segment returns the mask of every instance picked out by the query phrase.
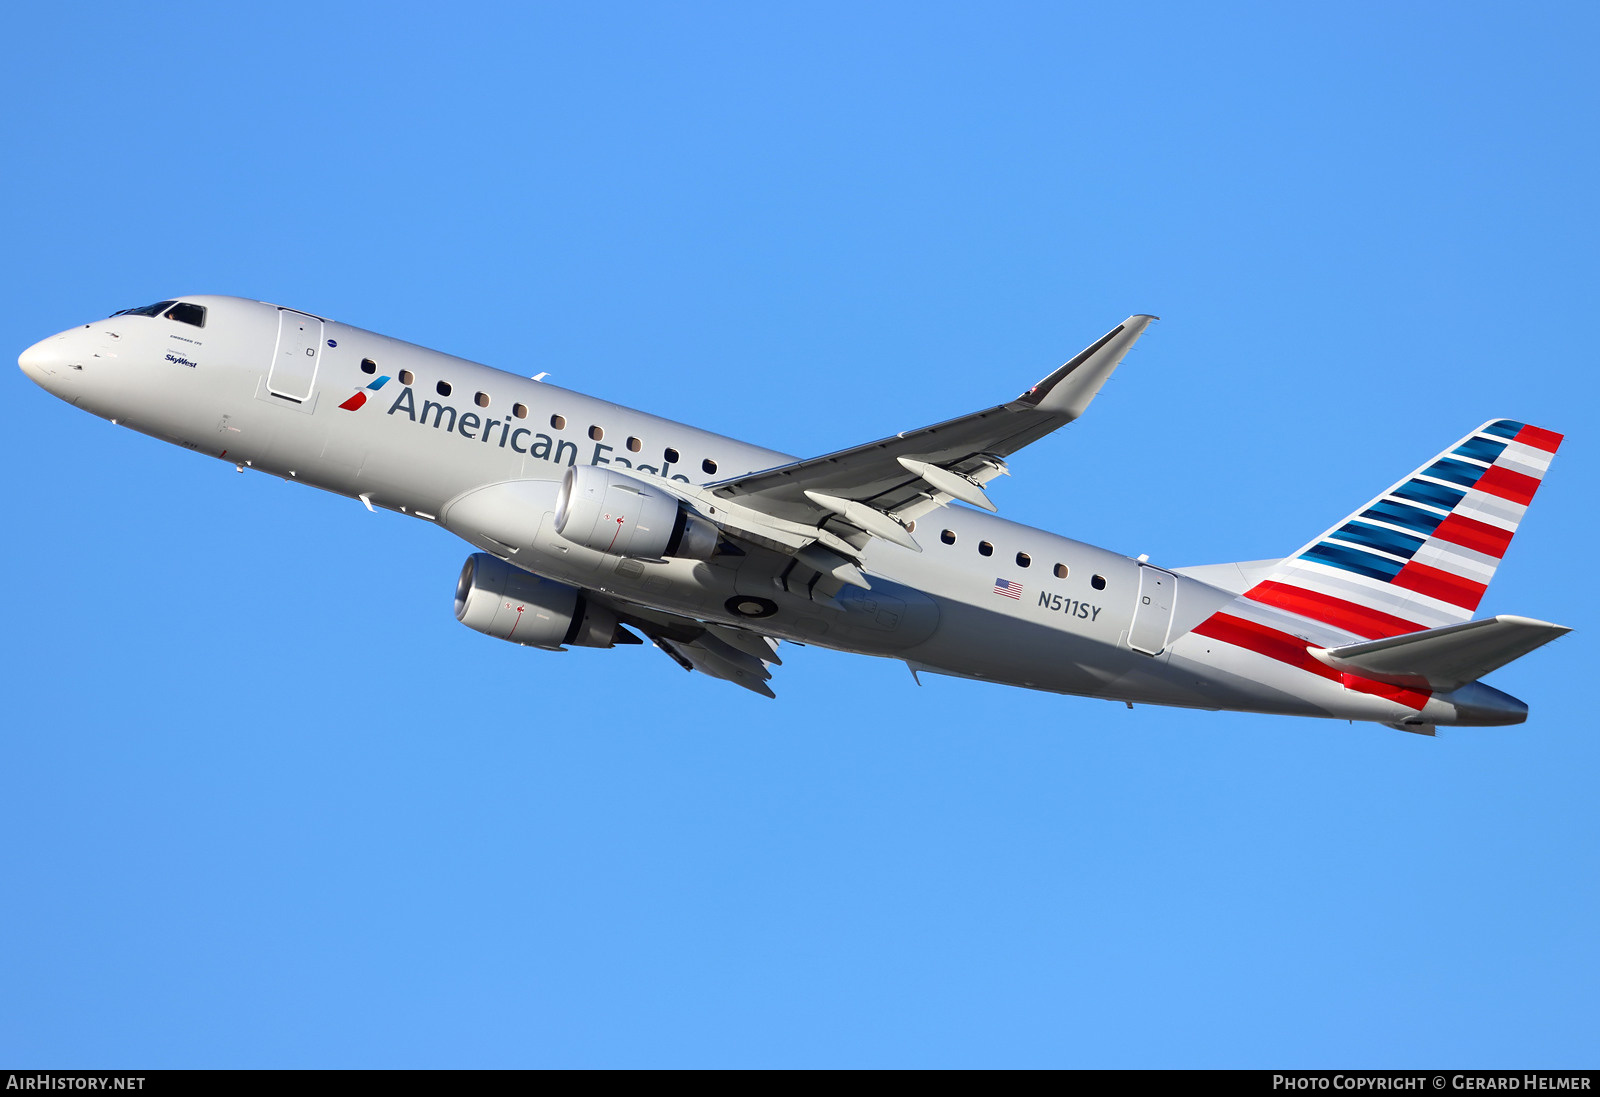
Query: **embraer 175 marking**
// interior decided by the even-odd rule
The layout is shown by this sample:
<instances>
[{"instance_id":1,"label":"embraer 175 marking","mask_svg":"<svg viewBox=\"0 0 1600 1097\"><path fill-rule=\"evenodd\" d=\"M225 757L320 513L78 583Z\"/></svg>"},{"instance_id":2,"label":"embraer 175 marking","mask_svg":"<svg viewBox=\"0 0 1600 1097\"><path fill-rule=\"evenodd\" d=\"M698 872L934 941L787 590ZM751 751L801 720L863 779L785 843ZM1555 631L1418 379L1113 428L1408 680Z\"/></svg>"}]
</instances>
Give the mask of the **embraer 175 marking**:
<instances>
[{"instance_id":1,"label":"embraer 175 marking","mask_svg":"<svg viewBox=\"0 0 1600 1097\"><path fill-rule=\"evenodd\" d=\"M456 618L489 636L544 649L652 642L681 665L766 695L780 640L901 659L913 669L1127 702L1369 720L1430 735L1436 725L1506 725L1524 721L1527 706L1478 679L1569 630L1514 615L1470 620L1561 440L1560 434L1506 419L1490 420L1285 559L1167 569L998 518L984 489L1014 452L1079 417L1154 317L1133 315L1012 402L805 461L531 380L287 308L230 297L193 296L132 309L43 340L20 355L20 368L47 391L87 411L179 445L439 524L476 546L456 582Z\"/></svg>"}]
</instances>

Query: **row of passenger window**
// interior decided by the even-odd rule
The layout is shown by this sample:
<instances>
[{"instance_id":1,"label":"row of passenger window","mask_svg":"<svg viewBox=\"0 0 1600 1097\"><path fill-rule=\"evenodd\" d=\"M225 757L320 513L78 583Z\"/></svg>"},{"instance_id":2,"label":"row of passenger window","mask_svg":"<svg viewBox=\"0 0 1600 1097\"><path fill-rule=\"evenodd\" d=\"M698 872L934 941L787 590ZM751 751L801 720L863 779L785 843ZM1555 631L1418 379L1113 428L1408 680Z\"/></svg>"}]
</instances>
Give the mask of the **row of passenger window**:
<instances>
[{"instance_id":1,"label":"row of passenger window","mask_svg":"<svg viewBox=\"0 0 1600 1097\"><path fill-rule=\"evenodd\" d=\"M1031 567L1032 561L1030 554L1020 551L1015 554L1016 567L1027 568ZM957 535L952 529L942 529L940 536L941 542L946 545L956 545ZM1054 564L1053 573L1057 579L1068 579L1070 569L1066 564L1058 562ZM980 556L989 557L993 556L995 549L991 542L984 540L978 543L978 552ZM1104 590L1108 582L1102 575L1094 574L1091 578L1091 586L1097 590Z\"/></svg>"},{"instance_id":2,"label":"row of passenger window","mask_svg":"<svg viewBox=\"0 0 1600 1097\"><path fill-rule=\"evenodd\" d=\"M671 446L663 449L663 461L668 464L678 463L681 459L679 451ZM512 405L511 414L515 419L526 419L529 415L529 409L524 403L517 402ZM483 391L477 391L474 396L476 407L488 409L492 401L490 395ZM638 453L644 448L642 440L634 436L629 436L624 443L629 452ZM397 375L402 385L410 386L416 382L414 372L402 368ZM566 417L554 413L550 418L550 426L556 430L564 430L567 425ZM590 439L599 442L605 438L604 428L591 424L587 433ZM444 397L450 396L453 390L451 383L440 379L435 387L437 393ZM371 358L363 358L361 365L362 372L371 375L377 373L377 364ZM715 460L708 458L701 461L702 470L709 475L716 474L718 466Z\"/></svg>"},{"instance_id":3,"label":"row of passenger window","mask_svg":"<svg viewBox=\"0 0 1600 1097\"><path fill-rule=\"evenodd\" d=\"M663 451L663 460L670 465L681 460L680 451L667 446ZM530 412L525 404L518 402L512 405L511 414L518 419L526 419ZM492 398L486 392L478 391L473 398L477 407L488 409ZM641 452L644 443L638 438L630 435L626 440L626 448L633 453ZM1028 553L1019 551L1014 558L1019 569L1031 567L1032 561ZM604 429L597 425L590 425L587 436L594 441L602 441L605 435ZM568 424L564 416L553 414L550 418L550 426L556 430L564 430ZM994 552L994 544L986 540L978 542L978 551L981 556L990 557ZM435 387L439 396L448 397L453 392L449 381L439 380ZM401 369L398 375L400 383L409 386L415 383L415 377L411 370ZM944 529L940 536L942 543L953 546L958 539L954 530ZM1053 572L1056 578L1065 579L1070 575L1068 565L1058 562L1054 566ZM371 375L377 373L377 365L372 359L364 358L361 363L362 372ZM716 474L717 462L707 457L701 463L703 471L708 474ZM1097 590L1105 590L1107 583L1103 576L1096 574L1091 577L1091 586ZM916 523L909 523L908 529L914 530Z\"/></svg>"}]
</instances>

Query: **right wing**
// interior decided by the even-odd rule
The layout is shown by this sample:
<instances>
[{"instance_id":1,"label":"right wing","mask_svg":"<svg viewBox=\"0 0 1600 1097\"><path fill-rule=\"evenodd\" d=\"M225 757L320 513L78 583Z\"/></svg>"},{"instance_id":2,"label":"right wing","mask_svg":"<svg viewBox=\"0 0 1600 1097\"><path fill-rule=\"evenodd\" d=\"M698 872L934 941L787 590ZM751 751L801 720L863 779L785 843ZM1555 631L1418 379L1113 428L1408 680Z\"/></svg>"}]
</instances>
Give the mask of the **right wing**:
<instances>
[{"instance_id":1,"label":"right wing","mask_svg":"<svg viewBox=\"0 0 1600 1097\"><path fill-rule=\"evenodd\" d=\"M992 511L996 509L981 489L987 481L1007 471L1003 458L1079 417L1155 316L1134 314L1013 401L937 424L810 459L698 486L651 482L689 502L727 536L789 556L806 569L831 577L824 595L834 594L841 583L870 588L859 567L862 554L875 537L920 552L907 524L957 499Z\"/></svg>"},{"instance_id":2,"label":"right wing","mask_svg":"<svg viewBox=\"0 0 1600 1097\"><path fill-rule=\"evenodd\" d=\"M753 507L778 518L815 525L838 515L848 524L855 524L835 502L856 502L902 522L957 498L994 510L981 491L981 483L1005 471L1003 458L1078 418L1154 317L1136 314L1123 322L1017 398L1002 405L829 454L711 484L709 488L719 498ZM833 501L819 504L817 495Z\"/></svg>"}]
</instances>

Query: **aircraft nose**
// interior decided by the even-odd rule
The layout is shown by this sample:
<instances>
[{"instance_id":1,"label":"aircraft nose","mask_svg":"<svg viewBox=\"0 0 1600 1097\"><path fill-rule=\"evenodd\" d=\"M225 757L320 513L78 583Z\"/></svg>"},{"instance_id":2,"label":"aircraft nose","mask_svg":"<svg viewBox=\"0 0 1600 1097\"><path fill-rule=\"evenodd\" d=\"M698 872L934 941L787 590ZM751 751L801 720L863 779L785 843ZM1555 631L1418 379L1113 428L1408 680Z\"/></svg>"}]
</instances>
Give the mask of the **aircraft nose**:
<instances>
[{"instance_id":1,"label":"aircraft nose","mask_svg":"<svg viewBox=\"0 0 1600 1097\"><path fill-rule=\"evenodd\" d=\"M54 395L70 401L76 399L83 365L81 342L76 339L76 329L49 337L24 350L18 357L18 366L30 380Z\"/></svg>"},{"instance_id":2,"label":"aircraft nose","mask_svg":"<svg viewBox=\"0 0 1600 1097\"><path fill-rule=\"evenodd\" d=\"M58 370L64 362L59 335L39 342L27 348L18 356L18 365L26 375L37 383L41 383L45 376Z\"/></svg>"},{"instance_id":3,"label":"aircraft nose","mask_svg":"<svg viewBox=\"0 0 1600 1097\"><path fill-rule=\"evenodd\" d=\"M72 331L64 331L47 339L41 339L16 357L16 363L33 383L50 390L51 382L60 382L72 366Z\"/></svg>"}]
</instances>

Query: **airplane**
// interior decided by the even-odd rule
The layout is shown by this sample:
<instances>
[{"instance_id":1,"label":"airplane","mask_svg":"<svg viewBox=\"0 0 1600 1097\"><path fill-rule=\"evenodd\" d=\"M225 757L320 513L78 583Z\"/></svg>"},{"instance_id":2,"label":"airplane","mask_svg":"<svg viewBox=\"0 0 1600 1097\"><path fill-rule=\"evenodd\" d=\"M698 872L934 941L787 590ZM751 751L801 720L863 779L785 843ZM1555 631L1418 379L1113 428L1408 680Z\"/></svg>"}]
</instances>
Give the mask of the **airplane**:
<instances>
[{"instance_id":1,"label":"airplane","mask_svg":"<svg viewBox=\"0 0 1600 1097\"><path fill-rule=\"evenodd\" d=\"M443 527L474 547L455 584L456 619L487 636L542 650L652 643L681 666L769 697L780 641L902 660L913 670L1121 702L1367 721L1430 736L1438 726L1505 726L1525 721L1527 705L1479 679L1571 630L1519 615L1471 619L1563 436L1510 418L1488 420L1294 552L1282 558L1170 569L1000 518L985 489L1015 452L1080 417L1155 316L1131 315L1014 400L918 429L804 460L392 338L307 312L230 296L183 296L123 311L44 339L18 356L21 371L52 395L114 423L206 455Z\"/></svg>"}]
</instances>

